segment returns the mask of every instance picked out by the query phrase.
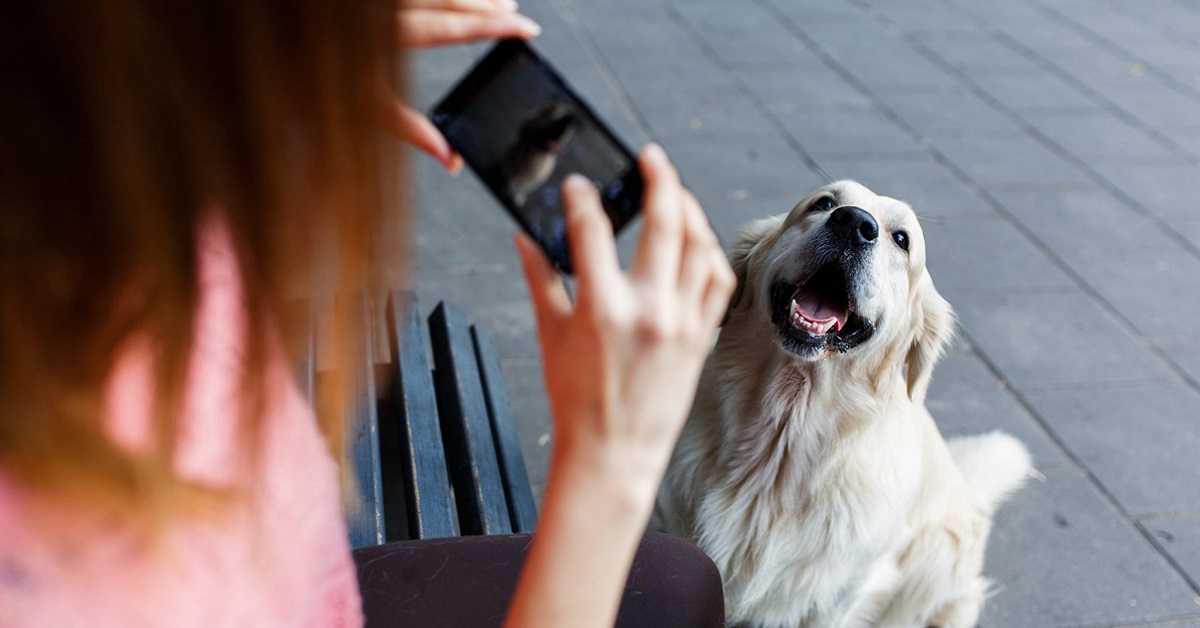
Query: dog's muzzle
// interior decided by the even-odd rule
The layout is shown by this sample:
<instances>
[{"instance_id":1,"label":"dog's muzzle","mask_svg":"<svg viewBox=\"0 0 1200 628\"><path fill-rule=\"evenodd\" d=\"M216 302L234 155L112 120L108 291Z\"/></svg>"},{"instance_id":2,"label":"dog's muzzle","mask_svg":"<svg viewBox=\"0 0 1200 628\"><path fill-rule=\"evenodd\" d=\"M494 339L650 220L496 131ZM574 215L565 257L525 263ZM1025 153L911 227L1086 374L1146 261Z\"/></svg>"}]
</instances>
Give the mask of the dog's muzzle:
<instances>
[{"instance_id":1,"label":"dog's muzzle","mask_svg":"<svg viewBox=\"0 0 1200 628\"><path fill-rule=\"evenodd\" d=\"M878 224L868 212L853 206L843 206L834 210L826 222L823 241L815 249L826 252L828 259L818 262L817 269L798 283L779 281L772 286L772 320L777 327L785 349L805 357L817 355L833 350L843 353L865 342L875 331L875 326L856 313L851 285L860 270L861 255L878 240L879 232Z\"/></svg>"}]
</instances>

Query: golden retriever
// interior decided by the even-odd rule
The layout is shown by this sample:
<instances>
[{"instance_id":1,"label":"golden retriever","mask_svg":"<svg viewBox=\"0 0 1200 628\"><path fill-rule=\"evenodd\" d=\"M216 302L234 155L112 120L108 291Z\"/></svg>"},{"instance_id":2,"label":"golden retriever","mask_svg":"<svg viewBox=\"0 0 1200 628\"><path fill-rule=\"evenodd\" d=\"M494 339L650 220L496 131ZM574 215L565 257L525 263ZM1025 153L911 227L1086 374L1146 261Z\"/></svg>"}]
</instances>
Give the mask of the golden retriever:
<instances>
[{"instance_id":1,"label":"golden retriever","mask_svg":"<svg viewBox=\"0 0 1200 628\"><path fill-rule=\"evenodd\" d=\"M1030 469L1030 455L1020 442L1002 432L944 441L923 402L933 369L955 329L952 309L936 290L925 266L925 242L914 211L904 202L877 195L856 182L840 181L819 189L786 214L749 223L737 238L730 256L740 284L705 370L691 416L680 438L662 489L668 530L695 543L712 557L723 575L729 624L760 627L848 627L861 626L965 628L975 626L990 583L980 575L993 511L1020 484Z\"/></svg>"}]
</instances>

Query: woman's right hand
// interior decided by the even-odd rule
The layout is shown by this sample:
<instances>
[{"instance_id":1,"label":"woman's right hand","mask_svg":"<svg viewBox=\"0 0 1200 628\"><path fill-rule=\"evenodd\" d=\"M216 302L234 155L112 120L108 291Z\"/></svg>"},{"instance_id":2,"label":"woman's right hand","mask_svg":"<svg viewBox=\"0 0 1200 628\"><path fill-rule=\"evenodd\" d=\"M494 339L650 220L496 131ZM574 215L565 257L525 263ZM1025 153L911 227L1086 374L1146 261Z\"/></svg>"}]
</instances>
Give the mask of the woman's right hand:
<instances>
[{"instance_id":1,"label":"woman's right hand","mask_svg":"<svg viewBox=\"0 0 1200 628\"><path fill-rule=\"evenodd\" d=\"M560 277L534 242L522 234L517 243L532 295L541 343L546 381L556 433L541 515L506 624L510 626L612 626L631 563L675 442L688 414L712 335L733 291L735 278L695 197L681 186L677 172L657 145L644 148L638 162L645 182L643 230L631 268L623 273L619 267L612 228L594 186L580 176L568 179L563 188L572 261L578 277L577 298L572 304Z\"/></svg>"},{"instance_id":2,"label":"woman's right hand","mask_svg":"<svg viewBox=\"0 0 1200 628\"><path fill-rule=\"evenodd\" d=\"M638 159L646 185L643 206L644 226L631 268L624 274L619 267L611 226L595 189L583 176L570 177L564 184L568 236L578 279L576 303L570 303L561 279L530 239L522 239L521 250L536 312L549 395L555 422L556 451L588 457L613 449L630 471L646 474L636 478L656 487L691 405L702 365L711 345L712 334L725 311L736 280L696 198L681 185L677 172L660 147L650 144Z\"/></svg>"}]
</instances>

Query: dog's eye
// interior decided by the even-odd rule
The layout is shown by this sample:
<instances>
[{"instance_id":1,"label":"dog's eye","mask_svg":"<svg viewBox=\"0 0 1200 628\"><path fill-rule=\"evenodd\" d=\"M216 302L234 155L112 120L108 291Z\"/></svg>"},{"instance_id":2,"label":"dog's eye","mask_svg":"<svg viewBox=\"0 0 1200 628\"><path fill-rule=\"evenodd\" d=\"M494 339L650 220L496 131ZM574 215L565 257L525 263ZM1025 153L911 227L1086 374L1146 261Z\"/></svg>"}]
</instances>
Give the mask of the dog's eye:
<instances>
[{"instance_id":1,"label":"dog's eye","mask_svg":"<svg viewBox=\"0 0 1200 628\"><path fill-rule=\"evenodd\" d=\"M892 235L894 241L904 251L909 251L909 236L907 232L903 230L897 230Z\"/></svg>"},{"instance_id":2,"label":"dog's eye","mask_svg":"<svg viewBox=\"0 0 1200 628\"><path fill-rule=\"evenodd\" d=\"M821 212L832 210L838 206L836 199L832 196L826 195L817 199L810 205L810 209L814 211L823 211Z\"/></svg>"}]
</instances>

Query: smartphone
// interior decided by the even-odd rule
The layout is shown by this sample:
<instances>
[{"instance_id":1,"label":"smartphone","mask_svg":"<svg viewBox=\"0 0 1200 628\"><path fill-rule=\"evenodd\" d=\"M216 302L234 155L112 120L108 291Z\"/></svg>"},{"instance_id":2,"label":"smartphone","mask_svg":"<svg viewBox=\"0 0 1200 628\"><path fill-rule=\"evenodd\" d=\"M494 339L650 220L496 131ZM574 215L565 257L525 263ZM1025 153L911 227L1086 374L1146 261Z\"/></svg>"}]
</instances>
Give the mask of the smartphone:
<instances>
[{"instance_id":1,"label":"smartphone","mask_svg":"<svg viewBox=\"0 0 1200 628\"><path fill-rule=\"evenodd\" d=\"M485 185L530 236L539 243L551 261L561 272L570 273L571 268L561 193L562 180L571 173L583 174L596 185L604 208L617 234L640 211L643 184L634 155L574 92L560 75L522 39L500 41L471 69L431 111L431 119Z\"/></svg>"}]
</instances>

